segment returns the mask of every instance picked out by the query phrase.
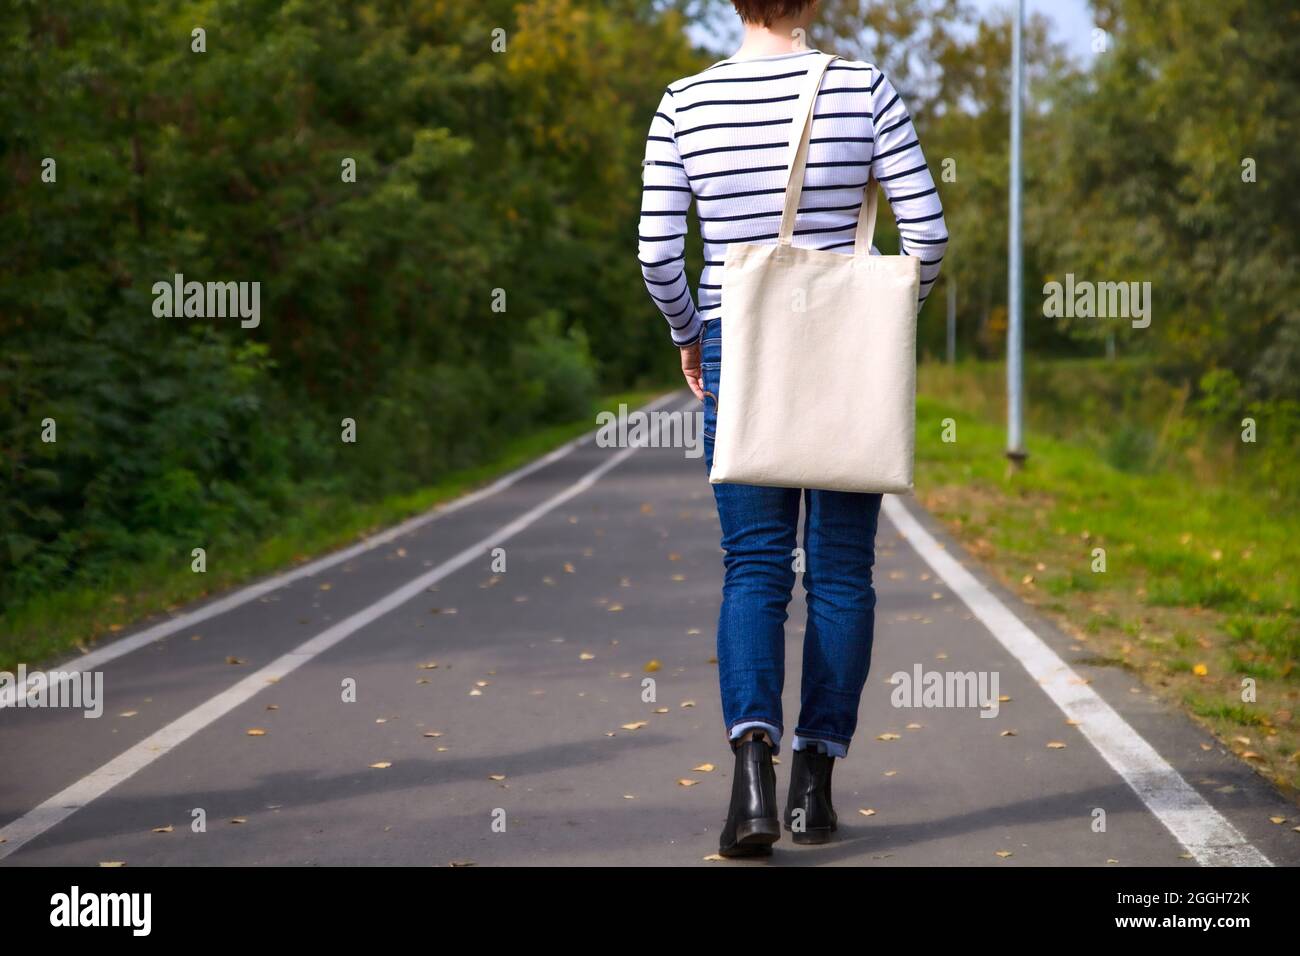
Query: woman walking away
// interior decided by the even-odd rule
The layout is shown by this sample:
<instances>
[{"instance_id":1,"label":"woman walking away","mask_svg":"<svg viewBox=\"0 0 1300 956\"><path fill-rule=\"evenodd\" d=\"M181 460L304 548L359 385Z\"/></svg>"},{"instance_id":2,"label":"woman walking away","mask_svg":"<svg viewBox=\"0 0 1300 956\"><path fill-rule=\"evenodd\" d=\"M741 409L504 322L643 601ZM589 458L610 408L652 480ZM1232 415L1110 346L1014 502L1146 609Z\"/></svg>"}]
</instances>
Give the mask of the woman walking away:
<instances>
[{"instance_id":1,"label":"woman walking away","mask_svg":"<svg viewBox=\"0 0 1300 956\"><path fill-rule=\"evenodd\" d=\"M793 246L852 255L865 198L879 182L896 217L902 254L919 260L918 310L934 285L948 240L941 204L908 111L887 77L869 62L831 59L814 94L812 68L828 58L801 43L817 8L816 0L732 0L744 25L744 41L735 55L669 85L649 126L638 253L648 291L666 319L687 383L704 406L705 465L712 470L722 367L722 280L729 244L778 242L793 144L798 142L809 113L795 115L801 101L812 104L802 191L793 210ZM716 642L723 715L735 762L732 793L719 845L723 856L767 855L781 834L773 759L783 739L784 627L794 583L800 501L805 509L802 567L808 614L803 643L800 712L792 736L793 757L783 823L796 843L827 843L837 827L830 785L835 758L847 756L871 659L875 601L871 575L881 494L717 482L713 487L722 530L724 581ZM694 197L706 263L694 296L685 274L686 213ZM741 334L743 327L730 322L726 335Z\"/></svg>"}]
</instances>

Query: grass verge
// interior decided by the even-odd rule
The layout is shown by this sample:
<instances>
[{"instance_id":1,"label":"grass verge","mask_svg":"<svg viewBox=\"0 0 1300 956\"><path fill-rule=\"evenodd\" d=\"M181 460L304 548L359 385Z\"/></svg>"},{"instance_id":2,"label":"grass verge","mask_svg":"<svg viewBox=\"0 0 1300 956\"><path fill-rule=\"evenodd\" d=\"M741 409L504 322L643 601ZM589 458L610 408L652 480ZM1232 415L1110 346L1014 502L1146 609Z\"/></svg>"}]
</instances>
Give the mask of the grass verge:
<instances>
[{"instance_id":1,"label":"grass verge","mask_svg":"<svg viewBox=\"0 0 1300 956\"><path fill-rule=\"evenodd\" d=\"M917 413L917 497L977 557L986 563L1006 586L1053 617L1075 640L1080 657L1125 668L1140 684L1183 706L1225 745L1295 800L1300 789L1300 727L1294 717L1300 697L1300 616L1295 603L1300 591L1300 565L1294 559L1300 514L1269 499L1244 481L1214 481L1178 469L1136 474L1122 468L1080 428L1070 407L1047 410L1037 421L1060 421L1065 440L1031 423L1027 441L1030 456L1023 470L1011 470L1003 455L1005 431L993 408L961 400L961 368L928 377L923 369Z\"/></svg>"}]
</instances>

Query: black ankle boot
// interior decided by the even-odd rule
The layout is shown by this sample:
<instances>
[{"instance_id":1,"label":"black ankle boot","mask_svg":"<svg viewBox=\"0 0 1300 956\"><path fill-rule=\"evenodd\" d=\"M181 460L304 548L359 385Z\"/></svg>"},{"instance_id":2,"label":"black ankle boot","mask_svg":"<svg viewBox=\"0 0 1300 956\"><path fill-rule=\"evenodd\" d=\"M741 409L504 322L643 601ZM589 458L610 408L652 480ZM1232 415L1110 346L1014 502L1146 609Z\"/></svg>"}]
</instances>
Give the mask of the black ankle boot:
<instances>
[{"instance_id":1,"label":"black ankle boot","mask_svg":"<svg viewBox=\"0 0 1300 956\"><path fill-rule=\"evenodd\" d=\"M771 845L779 839L780 831L775 795L776 783L772 757L772 746L765 734L756 734L753 738L735 745L736 759L728 817L720 836L720 855L727 857L767 855L771 853Z\"/></svg>"},{"instance_id":2,"label":"black ankle boot","mask_svg":"<svg viewBox=\"0 0 1300 956\"><path fill-rule=\"evenodd\" d=\"M831 780L835 757L815 751L794 750L789 793L784 818L786 829L791 831L793 841L798 844L819 844L828 842L837 827L837 816L832 804ZM796 821L795 811L802 811L800 820Z\"/></svg>"}]
</instances>

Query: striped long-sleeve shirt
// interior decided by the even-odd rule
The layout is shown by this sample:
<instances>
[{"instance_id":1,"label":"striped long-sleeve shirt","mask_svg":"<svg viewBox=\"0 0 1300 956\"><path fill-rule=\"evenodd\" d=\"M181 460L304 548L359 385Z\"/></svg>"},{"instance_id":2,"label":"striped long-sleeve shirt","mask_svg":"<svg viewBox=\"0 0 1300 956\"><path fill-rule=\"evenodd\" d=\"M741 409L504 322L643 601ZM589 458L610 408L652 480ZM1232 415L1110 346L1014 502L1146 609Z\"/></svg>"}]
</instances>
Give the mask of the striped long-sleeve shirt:
<instances>
[{"instance_id":1,"label":"striped long-sleeve shirt","mask_svg":"<svg viewBox=\"0 0 1300 956\"><path fill-rule=\"evenodd\" d=\"M772 56L722 60L702 72L669 85L651 122L646 148L638 255L648 290L670 326L673 344L686 346L700 338L704 322L721 316L721 280L727 245L732 242L776 243L781 215L794 110L808 70L810 50ZM829 64L816 97L805 181L794 229L794 245L852 254L856 226L869 173L873 173L896 216L902 254L921 258L920 301L923 305L939 273L948 238L940 200L907 109L886 76L869 63L839 59ZM694 301L685 272L686 215L693 196L704 243L705 265Z\"/></svg>"}]
</instances>

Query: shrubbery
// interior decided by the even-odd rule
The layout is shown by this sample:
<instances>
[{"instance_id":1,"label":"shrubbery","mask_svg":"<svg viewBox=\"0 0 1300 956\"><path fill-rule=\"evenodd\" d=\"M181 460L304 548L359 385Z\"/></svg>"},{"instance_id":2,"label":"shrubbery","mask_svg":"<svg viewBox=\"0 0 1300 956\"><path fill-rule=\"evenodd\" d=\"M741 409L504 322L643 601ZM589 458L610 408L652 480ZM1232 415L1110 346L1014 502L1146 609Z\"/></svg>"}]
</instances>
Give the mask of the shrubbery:
<instances>
[{"instance_id":1,"label":"shrubbery","mask_svg":"<svg viewBox=\"0 0 1300 956\"><path fill-rule=\"evenodd\" d=\"M478 464L522 430L586 416L599 387L625 390L672 369L676 358L634 262L643 134L664 83L699 66L676 17L631 0L598 5L552 0L285 3L275 0L179 6L167 0L71 0L9 3L0 12L0 616L34 594L108 580L113 568L163 557L188 568L191 550L267 535L309 497L364 502L429 484L453 469ZM177 273L201 282L260 282L261 322L245 330L235 318L156 318L151 286ZM561 77L576 88L606 90L576 110L549 85ZM356 420L356 444L341 441L343 418ZM57 442L40 440L46 418L55 420ZM508 54L492 48L498 27L506 28ZM205 30L205 52L192 49L194 27Z\"/></svg>"}]
</instances>

